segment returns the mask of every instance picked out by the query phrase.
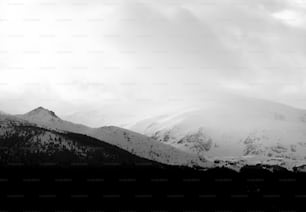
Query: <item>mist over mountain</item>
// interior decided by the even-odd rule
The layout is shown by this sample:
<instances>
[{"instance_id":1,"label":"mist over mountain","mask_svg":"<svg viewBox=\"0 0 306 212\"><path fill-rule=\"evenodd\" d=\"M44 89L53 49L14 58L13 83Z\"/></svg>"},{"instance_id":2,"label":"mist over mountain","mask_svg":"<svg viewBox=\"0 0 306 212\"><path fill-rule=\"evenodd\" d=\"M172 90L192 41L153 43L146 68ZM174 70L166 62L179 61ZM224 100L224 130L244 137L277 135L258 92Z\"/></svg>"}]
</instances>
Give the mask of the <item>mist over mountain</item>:
<instances>
[{"instance_id":1,"label":"mist over mountain","mask_svg":"<svg viewBox=\"0 0 306 212\"><path fill-rule=\"evenodd\" d=\"M163 143L168 144L186 152L202 156L209 160L218 161L235 161L241 165L261 163L281 165L290 169L298 164L305 164L306 154L305 142L306 138L306 110L296 109L292 107L281 104L263 100L239 97L231 98L213 99L204 103L197 108L185 111L143 120L131 127L132 130L146 135Z\"/></svg>"},{"instance_id":2,"label":"mist over mountain","mask_svg":"<svg viewBox=\"0 0 306 212\"><path fill-rule=\"evenodd\" d=\"M281 104L259 99L233 96L227 96L227 98L213 98L181 111L166 114L140 121L135 124L131 124L130 130L114 126L107 126L96 128L92 128L81 124L77 124L63 120L50 110L40 107L22 115L9 116L14 119L49 130L61 133L71 132L88 136L118 147L140 157L166 164L194 167L201 167L205 169L223 166L238 170L247 165L263 164L280 166L291 170L295 167L306 165L306 111Z\"/></svg>"},{"instance_id":3,"label":"mist over mountain","mask_svg":"<svg viewBox=\"0 0 306 212\"><path fill-rule=\"evenodd\" d=\"M88 211L153 212L246 211L251 212L276 211L281 212L305 211L306 187L306 0L29 0L0 0L0 211L57 211ZM47 210L40 209L40 205L44 206Z\"/></svg>"}]
</instances>

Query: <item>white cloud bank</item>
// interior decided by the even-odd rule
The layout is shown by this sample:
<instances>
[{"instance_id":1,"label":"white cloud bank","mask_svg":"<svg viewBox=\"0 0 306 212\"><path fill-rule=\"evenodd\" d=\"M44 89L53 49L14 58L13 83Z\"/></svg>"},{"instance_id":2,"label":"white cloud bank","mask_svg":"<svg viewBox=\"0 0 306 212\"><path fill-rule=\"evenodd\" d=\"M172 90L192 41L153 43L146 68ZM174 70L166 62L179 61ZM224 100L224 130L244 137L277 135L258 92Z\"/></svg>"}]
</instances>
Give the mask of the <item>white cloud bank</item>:
<instances>
[{"instance_id":1,"label":"white cloud bank","mask_svg":"<svg viewBox=\"0 0 306 212\"><path fill-rule=\"evenodd\" d=\"M304 0L224 0L158 1L154 0L138 1L124 1L72 0L68 1L50 0L31 0L24 2L0 0L0 108L6 112L21 113L40 105L50 108L63 115L76 113L74 117L89 124L98 126L105 123L124 124L142 117L156 114L167 109L188 106L207 93L221 91L282 102L297 107L306 108L306 62L305 58L306 48L306 4ZM96 114L95 119L91 118L92 114Z\"/></svg>"}]
</instances>

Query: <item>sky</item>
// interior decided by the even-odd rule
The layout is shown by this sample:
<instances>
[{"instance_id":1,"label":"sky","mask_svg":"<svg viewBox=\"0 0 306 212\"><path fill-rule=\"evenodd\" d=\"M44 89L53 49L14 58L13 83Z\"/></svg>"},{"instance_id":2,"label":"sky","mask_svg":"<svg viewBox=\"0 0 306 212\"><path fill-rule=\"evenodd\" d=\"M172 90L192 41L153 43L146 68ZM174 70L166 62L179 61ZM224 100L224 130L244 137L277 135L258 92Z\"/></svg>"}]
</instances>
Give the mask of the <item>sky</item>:
<instances>
[{"instance_id":1,"label":"sky","mask_svg":"<svg viewBox=\"0 0 306 212\"><path fill-rule=\"evenodd\" d=\"M148 117L171 111L189 107L208 94L226 93L264 99L282 103L306 110L306 0L138 0L4 0L0 0L0 110L13 114L24 113L37 107L42 106L54 111L60 116L72 121L80 122L93 126L100 126L106 124L123 125Z\"/></svg>"}]
</instances>

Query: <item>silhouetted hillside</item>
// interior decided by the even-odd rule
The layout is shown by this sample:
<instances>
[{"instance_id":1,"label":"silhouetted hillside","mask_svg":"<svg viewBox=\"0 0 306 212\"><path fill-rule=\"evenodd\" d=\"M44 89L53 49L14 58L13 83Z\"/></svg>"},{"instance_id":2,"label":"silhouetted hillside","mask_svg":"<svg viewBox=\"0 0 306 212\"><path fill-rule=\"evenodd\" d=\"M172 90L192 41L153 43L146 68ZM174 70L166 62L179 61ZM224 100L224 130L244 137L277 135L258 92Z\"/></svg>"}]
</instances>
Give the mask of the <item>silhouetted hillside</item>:
<instances>
[{"instance_id":1,"label":"silhouetted hillside","mask_svg":"<svg viewBox=\"0 0 306 212\"><path fill-rule=\"evenodd\" d=\"M69 133L56 131L35 126L36 125L16 124L9 124L8 126L0 125L1 134L0 139L0 163L3 165L14 163L18 163L26 165L41 165L45 164L66 165L73 165L81 163L84 165L107 166L132 166L143 165L162 166L161 164L138 157L117 147L96 139L92 138L88 136L74 133Z\"/></svg>"}]
</instances>

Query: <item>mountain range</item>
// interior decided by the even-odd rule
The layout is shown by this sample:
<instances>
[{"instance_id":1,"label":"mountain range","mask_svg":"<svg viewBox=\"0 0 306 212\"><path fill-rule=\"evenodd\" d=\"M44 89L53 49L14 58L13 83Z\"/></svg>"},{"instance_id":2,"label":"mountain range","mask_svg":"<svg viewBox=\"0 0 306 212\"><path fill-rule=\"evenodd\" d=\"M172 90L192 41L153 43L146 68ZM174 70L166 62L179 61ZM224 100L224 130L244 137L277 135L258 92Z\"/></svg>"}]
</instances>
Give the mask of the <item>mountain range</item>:
<instances>
[{"instance_id":1,"label":"mountain range","mask_svg":"<svg viewBox=\"0 0 306 212\"><path fill-rule=\"evenodd\" d=\"M177 149L169 145L161 143L153 139L135 132L117 127L113 126L110 126L98 128L91 128L84 125L74 123L63 120L57 116L54 112L42 107L39 107L25 114L20 115L10 116L12 118L17 119L24 123L24 122L34 124L39 127L61 133L65 133L67 132L81 134L102 141L120 148L134 155L147 159L165 164L171 165L209 167L209 162L203 158L200 158L194 155Z\"/></svg>"},{"instance_id":2,"label":"mountain range","mask_svg":"<svg viewBox=\"0 0 306 212\"><path fill-rule=\"evenodd\" d=\"M42 165L54 165L67 166L85 164L96 166L114 165L123 166L135 166L138 164L148 164L159 167L163 165L137 156L105 142L88 136L65 131L65 132L43 127L11 115L1 115L0 117L0 165L4 166L9 165L27 165L31 166Z\"/></svg>"},{"instance_id":3,"label":"mountain range","mask_svg":"<svg viewBox=\"0 0 306 212\"><path fill-rule=\"evenodd\" d=\"M17 151L19 146L30 154L39 153L43 159L48 154L62 159L64 155L69 155L71 161L74 157L80 160L94 162L98 154L103 162L103 155L110 155L110 158L116 158L117 162L131 161L135 158L156 163L181 166L196 167L207 169L221 166L239 170L244 166L261 164L267 166L279 166L291 170L297 167L304 167L306 163L306 111L281 104L257 99L236 97L232 98L223 98L207 101L177 113L166 114L142 120L132 125L129 130L114 126L106 126L98 128L93 128L63 120L52 111L39 107L25 114L17 115L9 115L5 113L0 113L0 133L2 157L13 158L20 158L24 151ZM123 158L131 158L131 160L123 160Z\"/></svg>"}]
</instances>

